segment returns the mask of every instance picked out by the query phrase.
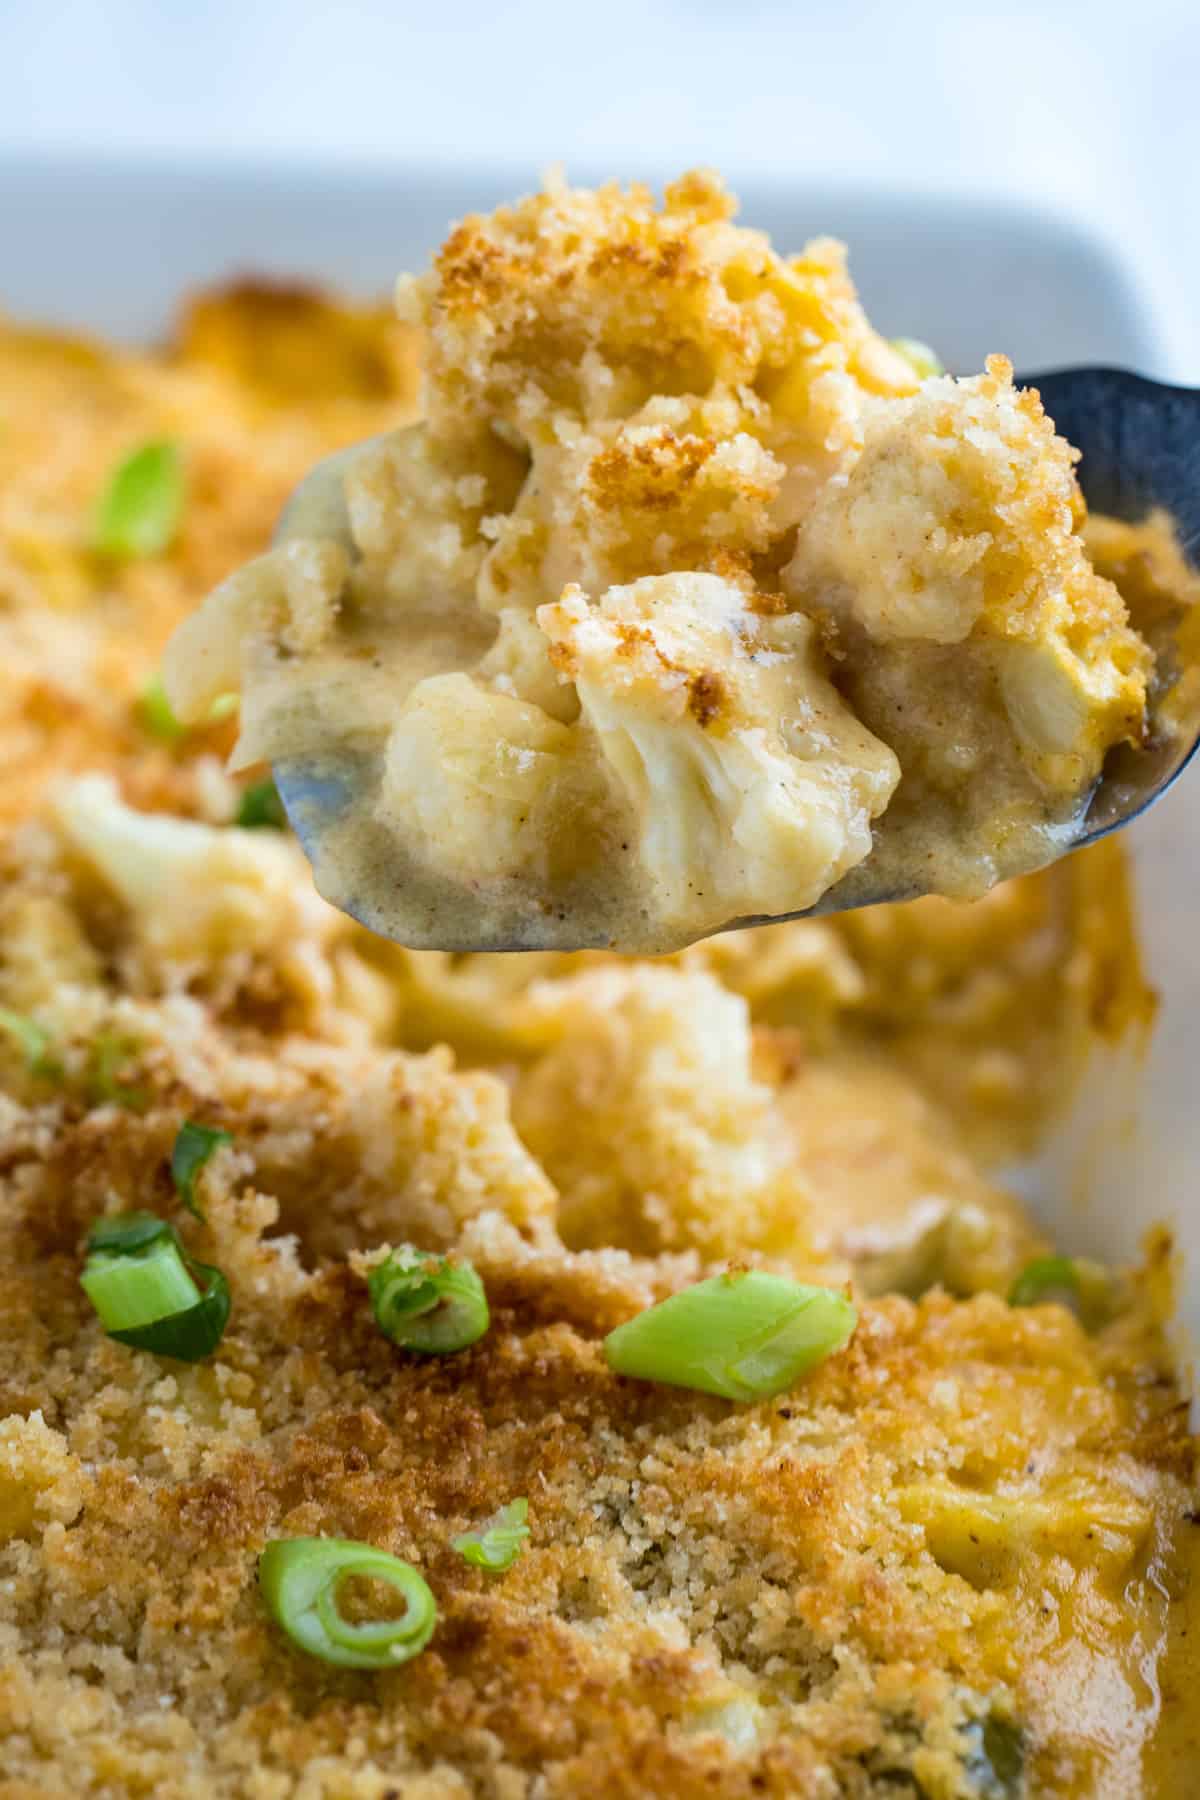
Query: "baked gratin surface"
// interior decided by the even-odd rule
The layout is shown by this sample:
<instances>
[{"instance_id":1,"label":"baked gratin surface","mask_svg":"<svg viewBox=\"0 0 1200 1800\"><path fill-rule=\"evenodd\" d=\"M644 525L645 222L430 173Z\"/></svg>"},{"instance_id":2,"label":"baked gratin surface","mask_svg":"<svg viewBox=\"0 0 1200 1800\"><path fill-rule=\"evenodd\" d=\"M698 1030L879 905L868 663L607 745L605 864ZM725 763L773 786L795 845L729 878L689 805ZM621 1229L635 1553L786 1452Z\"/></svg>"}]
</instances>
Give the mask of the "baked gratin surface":
<instances>
[{"instance_id":1,"label":"baked gratin surface","mask_svg":"<svg viewBox=\"0 0 1200 1800\"><path fill-rule=\"evenodd\" d=\"M238 828L228 718L162 741L142 697L170 630L210 585L265 544L285 494L318 454L411 417L416 345L401 326L309 296L247 287L194 302L170 351L141 357L7 327L0 336L0 755L0 1006L42 1031L50 1062L0 1031L0 1795L318 1797L785 1796L996 1800L996 1796L1181 1794L1144 1771L1144 1745L1162 1712L1178 1720L1194 1516L1187 1416L1160 1329L1169 1247L1156 1241L1143 1270L1114 1276L1115 1316L1091 1335L1064 1306L1009 1307L1011 1279L1046 1244L987 1171L1036 1140L1089 1036L1135 1030L1147 1018L1113 845L962 907L938 901L730 936L656 962L593 954L519 959L413 954L375 940L321 902L287 833ZM599 1352L607 1330L707 1270L750 1262L855 1290L862 1319L852 1343L784 1396L750 1407L616 1377ZM440 1615L430 1647L394 1673L339 1672L295 1650L266 1614L254 1570L268 1539L313 1534L365 1540L421 1568ZM233 1288L230 1328L209 1362L181 1365L106 1338L78 1282L85 1234L96 1215L133 1207L161 1212ZM474 1348L441 1360L407 1357L374 1328L364 1280L371 1252L401 1242L454 1249L483 1275L494 1322ZM178 537L164 555L114 563L89 548L93 506L117 458L162 437L183 446L188 493ZM449 1541L518 1493L529 1497L529 1547L501 1577L470 1568ZM186 1118L232 1134L202 1174L203 1223L182 1212L166 1164ZM1124 537L1109 546L1118 578L1148 584L1161 568Z\"/></svg>"}]
</instances>

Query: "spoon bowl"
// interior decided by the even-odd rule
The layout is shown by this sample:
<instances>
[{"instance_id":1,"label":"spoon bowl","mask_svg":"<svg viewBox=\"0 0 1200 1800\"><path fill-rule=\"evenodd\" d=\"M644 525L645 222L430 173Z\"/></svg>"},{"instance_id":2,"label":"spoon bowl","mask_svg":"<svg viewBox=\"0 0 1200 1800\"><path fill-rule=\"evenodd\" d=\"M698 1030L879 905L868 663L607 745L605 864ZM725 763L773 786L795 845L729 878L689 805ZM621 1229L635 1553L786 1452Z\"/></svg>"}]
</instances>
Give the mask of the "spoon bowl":
<instances>
[{"instance_id":1,"label":"spoon bowl","mask_svg":"<svg viewBox=\"0 0 1200 1800\"><path fill-rule=\"evenodd\" d=\"M1079 480L1090 509L1134 524L1156 508L1169 513L1188 561L1200 562L1200 391L1169 386L1117 368L1083 368L1020 376L1019 385L1037 388L1060 434L1081 450ZM1107 755L1102 774L1078 815L1054 835L1054 859L1102 838L1138 817L1176 781L1200 746L1200 686L1199 682L1184 708L1177 707L1170 729L1154 730L1144 746L1118 745ZM324 859L322 845L360 801L363 785L362 759L349 753L312 759L277 759L273 770L282 802L308 859L319 872ZM353 446L322 460L296 489L281 518L275 541L309 535L334 538L355 555L344 488L346 468L365 446ZM869 856L805 911L731 919L724 929L832 913L919 896L916 891L900 892ZM1155 645L1160 671L1155 713L1181 673L1169 638ZM387 936L386 922L364 898L338 893L334 903L372 930ZM455 945L459 951L544 949L548 946L515 928L499 941Z\"/></svg>"}]
</instances>

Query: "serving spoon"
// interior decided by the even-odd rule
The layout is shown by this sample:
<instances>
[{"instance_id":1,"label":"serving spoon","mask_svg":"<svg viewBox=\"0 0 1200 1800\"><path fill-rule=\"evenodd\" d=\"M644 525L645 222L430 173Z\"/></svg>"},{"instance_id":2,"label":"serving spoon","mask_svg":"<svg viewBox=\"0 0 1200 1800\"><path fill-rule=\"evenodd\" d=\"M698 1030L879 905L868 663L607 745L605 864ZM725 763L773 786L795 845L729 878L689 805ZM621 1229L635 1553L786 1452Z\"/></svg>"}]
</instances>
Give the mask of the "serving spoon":
<instances>
[{"instance_id":1,"label":"serving spoon","mask_svg":"<svg viewBox=\"0 0 1200 1800\"><path fill-rule=\"evenodd\" d=\"M1171 516L1188 562L1200 564L1200 391L1169 386L1117 368L1083 368L1019 376L1018 385L1036 387L1059 433L1082 451L1078 478L1090 509L1134 524L1158 507ZM1138 817L1174 783L1200 746L1200 692L1187 716L1140 747L1121 744L1110 751L1086 805L1055 836L1055 857L1091 844ZM322 842L361 800L361 762L324 755L318 766L308 759L276 759L274 775L285 810L310 863L320 866ZM366 446L358 444L322 460L301 483L284 509L274 538L277 543L300 535L334 538L355 553L343 485L347 468ZM832 913L918 895L914 889L900 890L868 857L805 911L731 919L724 929ZM361 896L328 896L345 912L387 936L385 922ZM1180 671L1170 666L1170 644L1157 647L1168 690ZM516 950L545 947L542 942L514 940L484 947ZM455 944L460 952L477 946Z\"/></svg>"}]
</instances>

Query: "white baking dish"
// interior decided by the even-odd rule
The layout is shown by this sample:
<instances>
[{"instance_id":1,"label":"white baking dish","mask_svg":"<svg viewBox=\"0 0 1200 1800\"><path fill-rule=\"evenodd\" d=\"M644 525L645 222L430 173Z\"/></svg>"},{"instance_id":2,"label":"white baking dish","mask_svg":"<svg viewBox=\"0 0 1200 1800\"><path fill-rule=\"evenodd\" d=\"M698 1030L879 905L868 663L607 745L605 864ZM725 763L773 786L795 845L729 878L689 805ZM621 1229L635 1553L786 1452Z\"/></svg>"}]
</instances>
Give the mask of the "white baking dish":
<instances>
[{"instance_id":1,"label":"white baking dish","mask_svg":"<svg viewBox=\"0 0 1200 1800\"><path fill-rule=\"evenodd\" d=\"M234 168L222 165L0 160L0 307L21 316L138 340L163 333L179 296L189 287L247 271L335 284L358 293L386 292L397 270L420 265L453 216L495 204L523 184L489 170ZM820 231L845 237L868 309L883 331L925 337L955 369L977 368L988 351L1005 350L1024 371L1071 363L1113 362L1170 377L1151 305L1109 250L1067 224L1007 206L886 196L861 188L742 184L744 216L787 248ZM1163 1005L1147 1060L1140 1064L1129 1049L1094 1054L1076 1113L1036 1166L1015 1173L1054 1233L1066 1246L1117 1259L1132 1257L1147 1226L1163 1218L1175 1226L1185 1261L1180 1320L1200 1342L1200 1205L1190 1203L1189 1175L1200 1163L1200 936L1193 922L1193 897L1200 892L1200 774L1194 773L1132 833L1144 941Z\"/></svg>"}]
</instances>

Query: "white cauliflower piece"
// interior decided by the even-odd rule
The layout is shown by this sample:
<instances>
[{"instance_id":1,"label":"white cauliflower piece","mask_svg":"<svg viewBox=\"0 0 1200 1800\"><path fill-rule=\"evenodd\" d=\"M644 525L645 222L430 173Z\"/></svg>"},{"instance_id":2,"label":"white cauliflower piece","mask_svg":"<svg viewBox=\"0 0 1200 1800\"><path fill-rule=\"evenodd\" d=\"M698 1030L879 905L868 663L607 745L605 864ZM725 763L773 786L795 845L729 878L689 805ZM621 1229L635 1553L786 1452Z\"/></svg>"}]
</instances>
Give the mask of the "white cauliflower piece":
<instances>
[{"instance_id":1,"label":"white cauliflower piece","mask_svg":"<svg viewBox=\"0 0 1200 1800\"><path fill-rule=\"evenodd\" d=\"M1106 747L1123 736L1137 737L1143 713L1150 654L1130 627L1119 592L1093 570L1076 528L1083 509L1074 478L1074 454L1043 413L1036 391L1015 389L1008 361L994 356L982 377L928 380L916 395L870 402L861 455L847 476L827 484L802 528L784 583L798 599L816 599L866 640L851 652L869 672L913 645L963 645L964 695L972 662L992 671L1016 743L1040 779L1078 791L1094 773ZM979 731L979 710L964 706L944 730L967 743ZM922 686L918 670L908 679L915 695Z\"/></svg>"},{"instance_id":2,"label":"white cauliflower piece","mask_svg":"<svg viewBox=\"0 0 1200 1800\"><path fill-rule=\"evenodd\" d=\"M369 1242L397 1233L425 1243L452 1243L465 1222L485 1212L497 1212L524 1231L541 1236L552 1226L557 1197L551 1181L519 1137L510 1116L508 1089L494 1074L478 1070L456 1070L451 1052L443 1046L426 1056L380 1055L355 1074L345 1093L348 1131L365 1181L377 1199L367 1207L360 1198L351 1217L359 1241Z\"/></svg>"},{"instance_id":3,"label":"white cauliflower piece","mask_svg":"<svg viewBox=\"0 0 1200 1800\"><path fill-rule=\"evenodd\" d=\"M818 664L812 620L798 614L755 614L743 589L715 575L686 573L645 579L609 590L598 606L570 587L560 602L539 608L537 620L552 642L560 668L574 681L585 718L636 815L641 860L660 916L682 935L699 936L739 916L803 910L869 853L872 819L884 809L900 776L896 758L846 708Z\"/></svg>"},{"instance_id":4,"label":"white cauliflower piece","mask_svg":"<svg viewBox=\"0 0 1200 1800\"><path fill-rule=\"evenodd\" d=\"M398 716L387 743L377 816L387 827L460 881L502 880L533 871L553 881L587 863L587 846L597 840L587 821L605 796L601 776L583 752L578 733L525 701L490 691L463 673L428 678L414 688Z\"/></svg>"},{"instance_id":5,"label":"white cauliflower piece","mask_svg":"<svg viewBox=\"0 0 1200 1800\"><path fill-rule=\"evenodd\" d=\"M163 686L175 715L186 724L203 721L220 695L242 690L245 659L266 642L292 655L307 656L322 646L333 630L350 565L345 549L332 539L298 539L252 561L218 586L195 612L178 627L165 649L162 667Z\"/></svg>"},{"instance_id":6,"label":"white cauliflower piece","mask_svg":"<svg viewBox=\"0 0 1200 1800\"><path fill-rule=\"evenodd\" d=\"M130 909L139 941L150 954L167 962L202 962L242 951L270 952L299 938L318 940L339 928L339 917L313 892L299 847L278 833L213 826L168 815L142 813L123 804L114 782L102 775L89 775L62 784L50 795L51 814L68 845Z\"/></svg>"},{"instance_id":7,"label":"white cauliflower piece","mask_svg":"<svg viewBox=\"0 0 1200 1800\"><path fill-rule=\"evenodd\" d=\"M345 479L345 495L351 530L372 584L379 583L393 609L427 609L434 595L442 605L470 600L488 546L478 530L485 509L511 506L524 469L524 458L493 436L473 445L470 459L439 452L422 425L376 439L350 460Z\"/></svg>"},{"instance_id":8,"label":"white cauliflower piece","mask_svg":"<svg viewBox=\"0 0 1200 1800\"><path fill-rule=\"evenodd\" d=\"M615 1244L642 1253L695 1249L707 1257L737 1256L750 1248L769 1249L807 1267L811 1202L768 1086L755 1075L749 1005L707 973L658 963L593 968L570 978L537 982L516 1011L526 1053L541 1053L516 1082L512 1113L518 1132L560 1191L559 1231L572 1249Z\"/></svg>"}]
</instances>

